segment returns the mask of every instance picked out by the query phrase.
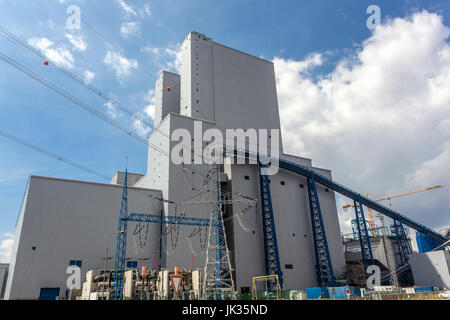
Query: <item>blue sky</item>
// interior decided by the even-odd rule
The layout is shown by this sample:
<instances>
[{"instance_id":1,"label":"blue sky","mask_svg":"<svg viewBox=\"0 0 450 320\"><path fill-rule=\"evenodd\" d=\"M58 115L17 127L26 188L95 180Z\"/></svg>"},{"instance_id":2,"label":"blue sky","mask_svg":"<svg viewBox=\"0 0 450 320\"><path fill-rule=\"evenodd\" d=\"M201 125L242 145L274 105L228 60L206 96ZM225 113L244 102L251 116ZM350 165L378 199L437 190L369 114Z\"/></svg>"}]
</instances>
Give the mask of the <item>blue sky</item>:
<instances>
[{"instance_id":1,"label":"blue sky","mask_svg":"<svg viewBox=\"0 0 450 320\"><path fill-rule=\"evenodd\" d=\"M441 24L448 27L450 18L449 1L429 1L323 0L317 1L216 1L50 0L0 0L0 25L44 52L52 54L74 73L88 80L93 85L151 121L152 107L152 91L156 75L162 69L176 70L176 47L192 29L205 34L215 41L270 60L277 58L280 75L296 62L309 62L308 79L301 77L293 91L300 90L307 80L313 81L334 74L339 64L364 49L366 39L376 40L373 31L366 28L366 8L373 3L381 8L382 23L388 25L396 18L404 19L424 10L442 18ZM0 62L0 129L109 176L124 168L127 156L129 171L145 173L147 157L146 147L8 65ZM0 241L7 239L15 230L15 224L28 177L32 174L86 180L103 181L97 177L36 152L0 136ZM291 148L302 156L311 156L317 165L332 169L335 178L364 192L373 190L381 196L394 190L407 191L417 185L405 182L409 174L420 171L429 162L438 158L448 138L446 133L425 143L430 149L430 156L421 158L407 172L391 169L404 167L395 154L384 157L368 153L371 159L378 158L384 164L367 173L367 165L353 159L350 153L346 159L332 157L319 149L292 143ZM29 52L0 36L0 51L127 127L145 136L151 132L135 127L131 118L106 106L104 101L57 71ZM433 202L432 212L440 212L439 219L429 221L416 209L418 204L399 200L398 206L414 212L413 216L434 228L450 224L445 208ZM67 10L68 5L78 5L81 9L81 30L66 30ZM344 143L349 146L366 140L353 132L354 141L334 141L334 145ZM358 178L348 174L348 166L356 167L363 174ZM313 145L320 145L322 140L318 137L308 140ZM403 146L404 141L393 134L392 141ZM321 62L310 62L315 53ZM439 40L444 47L449 42L446 38ZM415 201L423 202L424 197L418 196ZM445 190L439 197L449 196ZM280 86L279 95L286 91ZM105 42L101 37L106 38L113 46ZM386 165L392 160L396 165ZM391 182L395 178L402 183Z\"/></svg>"}]
</instances>

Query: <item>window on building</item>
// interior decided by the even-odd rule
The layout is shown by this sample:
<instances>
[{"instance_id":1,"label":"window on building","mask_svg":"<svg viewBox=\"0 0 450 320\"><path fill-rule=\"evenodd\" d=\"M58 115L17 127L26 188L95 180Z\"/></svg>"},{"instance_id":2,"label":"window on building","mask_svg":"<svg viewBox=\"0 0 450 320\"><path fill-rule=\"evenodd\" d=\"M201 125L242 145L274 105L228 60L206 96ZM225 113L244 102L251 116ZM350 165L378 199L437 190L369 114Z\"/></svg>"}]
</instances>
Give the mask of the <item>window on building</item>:
<instances>
[{"instance_id":1,"label":"window on building","mask_svg":"<svg viewBox=\"0 0 450 320\"><path fill-rule=\"evenodd\" d=\"M291 264L286 264L285 267L285 269L293 269L293 265Z\"/></svg>"},{"instance_id":2,"label":"window on building","mask_svg":"<svg viewBox=\"0 0 450 320\"><path fill-rule=\"evenodd\" d=\"M327 188L326 187L325 192L329 192L329 189Z\"/></svg>"},{"instance_id":3,"label":"window on building","mask_svg":"<svg viewBox=\"0 0 450 320\"><path fill-rule=\"evenodd\" d=\"M285 181L280 181L281 185L285 186L283 185L285 185Z\"/></svg>"},{"instance_id":4,"label":"window on building","mask_svg":"<svg viewBox=\"0 0 450 320\"><path fill-rule=\"evenodd\" d=\"M244 176L245 181L246 180L249 180L251 178L248 176Z\"/></svg>"},{"instance_id":5,"label":"window on building","mask_svg":"<svg viewBox=\"0 0 450 320\"><path fill-rule=\"evenodd\" d=\"M82 265L82 261L80 260L70 260L69 265L70 266L77 266L81 268Z\"/></svg>"},{"instance_id":6,"label":"window on building","mask_svg":"<svg viewBox=\"0 0 450 320\"><path fill-rule=\"evenodd\" d=\"M137 268L138 264L138 262L136 261L127 261L127 268Z\"/></svg>"}]
</instances>

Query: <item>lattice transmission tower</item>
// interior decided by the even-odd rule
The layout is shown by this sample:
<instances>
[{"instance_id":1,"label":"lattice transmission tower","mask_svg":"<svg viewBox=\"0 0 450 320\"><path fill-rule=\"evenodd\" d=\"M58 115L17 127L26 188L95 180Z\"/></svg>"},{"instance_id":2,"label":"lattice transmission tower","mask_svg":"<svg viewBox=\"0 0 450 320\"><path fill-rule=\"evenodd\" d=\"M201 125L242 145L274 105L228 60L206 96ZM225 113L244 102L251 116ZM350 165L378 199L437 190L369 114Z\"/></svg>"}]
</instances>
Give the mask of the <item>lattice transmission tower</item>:
<instances>
[{"instance_id":1,"label":"lattice transmission tower","mask_svg":"<svg viewBox=\"0 0 450 320\"><path fill-rule=\"evenodd\" d=\"M206 257L203 281L203 299L223 300L229 298L234 298L235 290L229 253L223 219L221 187L220 182L220 169L218 165L213 165L210 171L215 178L210 180L209 184L209 188L211 199L211 210Z\"/></svg>"}]
</instances>

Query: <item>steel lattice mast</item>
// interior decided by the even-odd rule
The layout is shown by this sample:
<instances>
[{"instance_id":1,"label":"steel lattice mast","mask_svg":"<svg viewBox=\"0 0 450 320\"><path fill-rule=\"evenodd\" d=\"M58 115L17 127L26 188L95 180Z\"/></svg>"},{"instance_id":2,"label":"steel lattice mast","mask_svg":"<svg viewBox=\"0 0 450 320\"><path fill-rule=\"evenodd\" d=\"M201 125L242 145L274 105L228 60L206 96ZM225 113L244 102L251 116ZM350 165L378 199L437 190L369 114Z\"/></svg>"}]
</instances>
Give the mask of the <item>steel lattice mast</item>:
<instances>
[{"instance_id":1,"label":"steel lattice mast","mask_svg":"<svg viewBox=\"0 0 450 320\"><path fill-rule=\"evenodd\" d=\"M208 244L206 254L206 260L203 281L203 298L206 299L212 298L221 300L225 299L227 293L234 297L234 284L229 254L224 227L221 201L220 170L217 164L216 167L210 169L215 170L216 182L213 178L210 182L210 190L211 198L216 193L216 200L211 199L211 212L208 236ZM217 191L214 193L214 184Z\"/></svg>"},{"instance_id":2,"label":"steel lattice mast","mask_svg":"<svg viewBox=\"0 0 450 320\"><path fill-rule=\"evenodd\" d=\"M127 219L128 215L128 201L127 178L127 169L125 174L121 207L119 218L117 240L116 255L115 266L114 281L113 300L118 300L122 299L123 295L124 275L125 270L126 252L127 229L128 223Z\"/></svg>"}]
</instances>

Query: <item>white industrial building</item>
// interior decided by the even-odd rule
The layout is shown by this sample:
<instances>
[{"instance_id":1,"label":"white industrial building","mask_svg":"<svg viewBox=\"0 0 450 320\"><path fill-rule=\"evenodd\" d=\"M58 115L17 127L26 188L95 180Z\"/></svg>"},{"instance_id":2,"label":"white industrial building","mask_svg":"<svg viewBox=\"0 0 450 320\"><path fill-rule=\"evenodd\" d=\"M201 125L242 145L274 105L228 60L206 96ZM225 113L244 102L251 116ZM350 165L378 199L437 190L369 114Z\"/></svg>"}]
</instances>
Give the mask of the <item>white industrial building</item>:
<instances>
[{"instance_id":1,"label":"white industrial building","mask_svg":"<svg viewBox=\"0 0 450 320\"><path fill-rule=\"evenodd\" d=\"M4 263L0 263L0 300L4 298L4 296L6 285L7 278L8 274L9 264Z\"/></svg>"},{"instance_id":2,"label":"white industrial building","mask_svg":"<svg viewBox=\"0 0 450 320\"><path fill-rule=\"evenodd\" d=\"M172 162L170 152L177 143L169 138L176 129L186 129L192 133L200 121L203 131L210 128L225 129L280 129L280 122L273 62L216 43L199 33L191 32L184 41L181 48L182 64L180 76L163 70L156 83L155 129L149 138L148 165L146 175L128 174L129 212L210 218L210 206L199 204L186 208L177 204L198 199L204 177L196 173L208 173L208 164L177 165ZM111 268L114 264L118 218L121 204L123 173L118 172L108 184L35 176L30 178L25 197L19 216L5 298L10 299L34 299L51 294L64 298L66 294L66 269L69 264L81 265L83 274L90 269ZM281 169L277 174L270 177L270 182L279 253L285 289L299 289L317 286L314 248L306 178ZM258 200L256 205L242 215L243 206L237 203L226 207L225 213L228 218L225 225L236 289L245 290L251 286L252 276L265 275L263 232L261 222L260 182L257 164L223 164L222 182L226 190ZM127 259L131 266L155 269L157 264L169 269L176 267L190 269L192 262L194 268L204 268L206 229L196 231L196 227L178 226L169 230L163 225L130 223L128 228ZM336 278L341 277L346 267L334 192L317 185L332 265ZM284 154L280 136L279 157L312 169L331 179L330 170L313 167L310 159Z\"/></svg>"},{"instance_id":3,"label":"white industrial building","mask_svg":"<svg viewBox=\"0 0 450 320\"><path fill-rule=\"evenodd\" d=\"M450 252L446 250L439 250L435 251L420 253L414 253L410 255L411 267L416 286L432 286L442 288L450 288Z\"/></svg>"}]
</instances>

